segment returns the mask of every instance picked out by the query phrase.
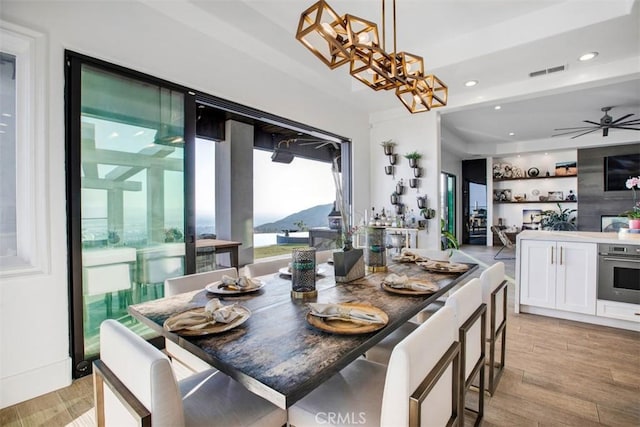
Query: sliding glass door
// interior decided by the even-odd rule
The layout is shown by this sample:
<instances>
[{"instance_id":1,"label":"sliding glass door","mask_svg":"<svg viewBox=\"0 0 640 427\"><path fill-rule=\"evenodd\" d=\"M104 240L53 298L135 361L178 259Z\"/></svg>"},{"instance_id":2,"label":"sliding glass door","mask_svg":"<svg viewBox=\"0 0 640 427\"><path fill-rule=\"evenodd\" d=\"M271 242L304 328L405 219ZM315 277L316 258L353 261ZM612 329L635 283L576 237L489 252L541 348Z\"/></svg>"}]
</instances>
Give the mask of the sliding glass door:
<instances>
[{"instance_id":1,"label":"sliding glass door","mask_svg":"<svg viewBox=\"0 0 640 427\"><path fill-rule=\"evenodd\" d=\"M116 319L149 339L152 333L127 315L127 305L162 297L164 279L181 275L185 273L185 95L183 91L101 67L72 56L68 76L68 152L69 230L72 259L71 266L74 342L74 361L76 377L88 371L88 361L99 353L99 325L106 318Z\"/></svg>"}]
</instances>

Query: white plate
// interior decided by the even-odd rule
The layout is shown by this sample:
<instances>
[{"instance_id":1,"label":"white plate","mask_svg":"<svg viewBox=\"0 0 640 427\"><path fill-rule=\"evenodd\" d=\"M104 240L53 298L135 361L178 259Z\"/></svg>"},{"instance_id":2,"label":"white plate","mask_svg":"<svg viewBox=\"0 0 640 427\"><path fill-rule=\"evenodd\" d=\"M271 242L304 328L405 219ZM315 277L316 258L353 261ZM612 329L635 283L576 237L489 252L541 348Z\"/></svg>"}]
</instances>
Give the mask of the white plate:
<instances>
[{"instance_id":1,"label":"white plate","mask_svg":"<svg viewBox=\"0 0 640 427\"><path fill-rule=\"evenodd\" d=\"M223 288L220 288L220 285L222 285L222 281L218 281L210 283L205 286L205 290L210 293L222 295L232 295L248 293L257 291L264 287L264 282L260 281L261 280L251 279L254 281L259 282L257 287L252 288L243 290L235 290Z\"/></svg>"},{"instance_id":2,"label":"white plate","mask_svg":"<svg viewBox=\"0 0 640 427\"><path fill-rule=\"evenodd\" d=\"M291 277L292 275L291 271L289 271L288 267L283 267L278 270L279 274L284 276ZM325 273L325 269L321 267L317 267L316 270L316 275L318 275L323 276Z\"/></svg>"}]
</instances>

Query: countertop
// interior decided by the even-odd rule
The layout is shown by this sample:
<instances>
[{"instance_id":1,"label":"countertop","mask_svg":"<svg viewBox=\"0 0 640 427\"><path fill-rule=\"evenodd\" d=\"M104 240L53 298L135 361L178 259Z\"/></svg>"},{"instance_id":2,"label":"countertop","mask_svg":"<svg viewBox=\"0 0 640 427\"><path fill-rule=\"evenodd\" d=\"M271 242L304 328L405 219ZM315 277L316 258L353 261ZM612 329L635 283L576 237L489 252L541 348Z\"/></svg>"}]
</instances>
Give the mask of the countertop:
<instances>
[{"instance_id":1,"label":"countertop","mask_svg":"<svg viewBox=\"0 0 640 427\"><path fill-rule=\"evenodd\" d=\"M607 243L616 243L640 245L640 234L620 234L616 232L593 232L571 231L545 231L525 230L517 235L517 243L521 240L554 240L580 242Z\"/></svg>"}]
</instances>

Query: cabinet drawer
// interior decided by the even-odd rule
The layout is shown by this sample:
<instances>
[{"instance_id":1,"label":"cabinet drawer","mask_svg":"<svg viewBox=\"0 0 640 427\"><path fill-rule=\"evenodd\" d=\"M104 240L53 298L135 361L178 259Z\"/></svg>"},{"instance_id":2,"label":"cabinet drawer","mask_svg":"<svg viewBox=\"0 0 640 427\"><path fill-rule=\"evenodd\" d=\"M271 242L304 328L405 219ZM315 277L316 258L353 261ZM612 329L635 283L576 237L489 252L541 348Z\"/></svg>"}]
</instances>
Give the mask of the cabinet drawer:
<instances>
[{"instance_id":1,"label":"cabinet drawer","mask_svg":"<svg viewBox=\"0 0 640 427\"><path fill-rule=\"evenodd\" d=\"M631 321L638 322L640 323L640 305L618 302L602 300L597 300L597 315L599 316Z\"/></svg>"}]
</instances>

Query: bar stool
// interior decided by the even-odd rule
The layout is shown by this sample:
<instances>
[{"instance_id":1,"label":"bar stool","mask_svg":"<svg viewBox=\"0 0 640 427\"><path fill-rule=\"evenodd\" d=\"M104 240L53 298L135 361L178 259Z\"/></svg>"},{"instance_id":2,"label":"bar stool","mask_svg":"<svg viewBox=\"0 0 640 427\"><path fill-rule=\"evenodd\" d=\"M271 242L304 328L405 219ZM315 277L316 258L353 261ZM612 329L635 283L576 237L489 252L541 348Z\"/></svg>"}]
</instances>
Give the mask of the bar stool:
<instances>
[{"instance_id":1,"label":"bar stool","mask_svg":"<svg viewBox=\"0 0 640 427\"><path fill-rule=\"evenodd\" d=\"M457 323L459 340L461 348L461 358L459 406L476 414L474 426L479 426L482 422L484 406L485 371L484 367L485 357L486 306L482 301L482 292L480 279L475 278L449 296L444 306L454 309ZM477 377L479 379L478 410L466 407L466 395Z\"/></svg>"},{"instance_id":2,"label":"bar stool","mask_svg":"<svg viewBox=\"0 0 640 427\"><path fill-rule=\"evenodd\" d=\"M506 343L507 305L507 282L505 278L504 262L497 262L482 272L480 278L482 289L482 298L487 307L489 318L486 335L490 347L489 352L489 374L487 391L493 395L503 373L505 365ZM500 360L496 364L496 345L500 336Z\"/></svg>"}]
</instances>

